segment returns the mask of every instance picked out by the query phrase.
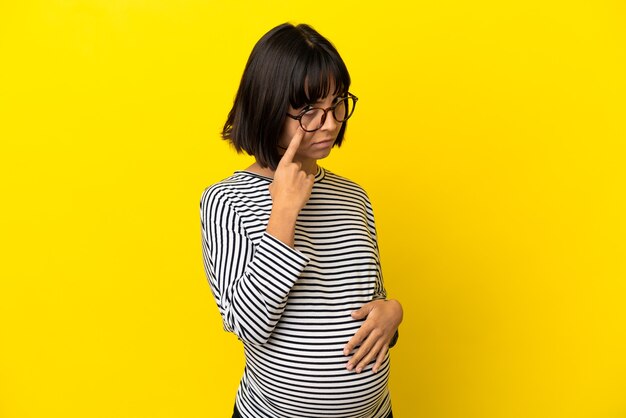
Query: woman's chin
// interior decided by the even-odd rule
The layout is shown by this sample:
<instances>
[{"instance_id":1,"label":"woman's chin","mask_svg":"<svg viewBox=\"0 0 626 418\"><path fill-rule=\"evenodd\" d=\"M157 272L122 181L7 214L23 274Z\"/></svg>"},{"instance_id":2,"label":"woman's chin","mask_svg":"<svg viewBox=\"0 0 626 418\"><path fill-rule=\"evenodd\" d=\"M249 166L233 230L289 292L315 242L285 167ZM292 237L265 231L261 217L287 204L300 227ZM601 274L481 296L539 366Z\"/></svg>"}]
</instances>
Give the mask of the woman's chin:
<instances>
[{"instance_id":1,"label":"woman's chin","mask_svg":"<svg viewBox=\"0 0 626 418\"><path fill-rule=\"evenodd\" d=\"M331 151L330 147L329 149L319 150L316 152L314 154L313 152L314 156L313 158L317 160L323 159L329 156Z\"/></svg>"}]
</instances>

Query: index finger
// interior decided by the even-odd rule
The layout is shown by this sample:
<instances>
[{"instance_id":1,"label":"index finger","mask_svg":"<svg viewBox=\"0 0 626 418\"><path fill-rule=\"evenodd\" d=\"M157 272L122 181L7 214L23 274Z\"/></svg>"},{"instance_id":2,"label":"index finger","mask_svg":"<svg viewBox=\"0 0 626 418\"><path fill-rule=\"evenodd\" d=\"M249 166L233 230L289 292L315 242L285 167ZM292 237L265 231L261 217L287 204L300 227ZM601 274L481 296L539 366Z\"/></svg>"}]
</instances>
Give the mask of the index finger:
<instances>
[{"instance_id":1,"label":"index finger","mask_svg":"<svg viewBox=\"0 0 626 418\"><path fill-rule=\"evenodd\" d=\"M343 353L346 357L356 347L360 345L364 341L366 336L367 336L369 331L364 329L363 324L352 337L349 341L344 347Z\"/></svg>"},{"instance_id":2,"label":"index finger","mask_svg":"<svg viewBox=\"0 0 626 418\"><path fill-rule=\"evenodd\" d=\"M287 148L280 161L280 163L290 163L292 162L298 148L304 135L304 130L299 126L296 133L292 138Z\"/></svg>"}]
</instances>

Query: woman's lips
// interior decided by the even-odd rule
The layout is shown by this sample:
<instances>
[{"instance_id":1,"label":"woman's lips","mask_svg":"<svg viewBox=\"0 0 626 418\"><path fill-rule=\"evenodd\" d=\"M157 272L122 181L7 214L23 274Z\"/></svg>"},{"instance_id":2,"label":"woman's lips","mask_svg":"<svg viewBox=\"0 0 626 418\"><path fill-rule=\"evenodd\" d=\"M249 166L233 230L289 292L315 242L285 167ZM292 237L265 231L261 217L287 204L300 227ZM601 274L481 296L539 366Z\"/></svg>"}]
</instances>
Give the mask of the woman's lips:
<instances>
[{"instance_id":1,"label":"woman's lips","mask_svg":"<svg viewBox=\"0 0 626 418\"><path fill-rule=\"evenodd\" d=\"M333 144L335 140L332 138L327 138L329 139L320 140L313 143L311 144L314 146L324 146L331 145Z\"/></svg>"}]
</instances>

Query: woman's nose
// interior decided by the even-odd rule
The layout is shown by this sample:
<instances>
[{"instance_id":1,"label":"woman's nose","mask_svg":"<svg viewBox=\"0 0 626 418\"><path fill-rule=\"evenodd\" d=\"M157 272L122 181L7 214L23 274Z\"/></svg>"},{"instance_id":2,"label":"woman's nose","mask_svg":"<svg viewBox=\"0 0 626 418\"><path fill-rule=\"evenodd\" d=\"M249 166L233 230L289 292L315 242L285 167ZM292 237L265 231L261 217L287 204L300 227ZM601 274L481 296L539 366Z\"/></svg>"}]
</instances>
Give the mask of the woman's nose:
<instances>
[{"instance_id":1,"label":"woman's nose","mask_svg":"<svg viewBox=\"0 0 626 418\"><path fill-rule=\"evenodd\" d=\"M327 111L325 119L320 130L332 130L336 129L338 123L334 117L332 113L332 111Z\"/></svg>"}]
</instances>

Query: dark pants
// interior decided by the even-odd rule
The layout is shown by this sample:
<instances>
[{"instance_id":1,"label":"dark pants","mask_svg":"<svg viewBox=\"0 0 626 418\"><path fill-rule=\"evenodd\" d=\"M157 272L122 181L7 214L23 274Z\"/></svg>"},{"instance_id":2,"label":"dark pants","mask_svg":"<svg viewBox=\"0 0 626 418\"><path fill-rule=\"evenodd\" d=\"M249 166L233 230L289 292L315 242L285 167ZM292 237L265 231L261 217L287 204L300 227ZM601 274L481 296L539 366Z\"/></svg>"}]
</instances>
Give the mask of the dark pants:
<instances>
[{"instance_id":1,"label":"dark pants","mask_svg":"<svg viewBox=\"0 0 626 418\"><path fill-rule=\"evenodd\" d=\"M242 417L239 413L238 409L237 408L235 404L233 415L232 418L242 418ZM392 411L390 411L386 418L393 418L393 414Z\"/></svg>"}]
</instances>

